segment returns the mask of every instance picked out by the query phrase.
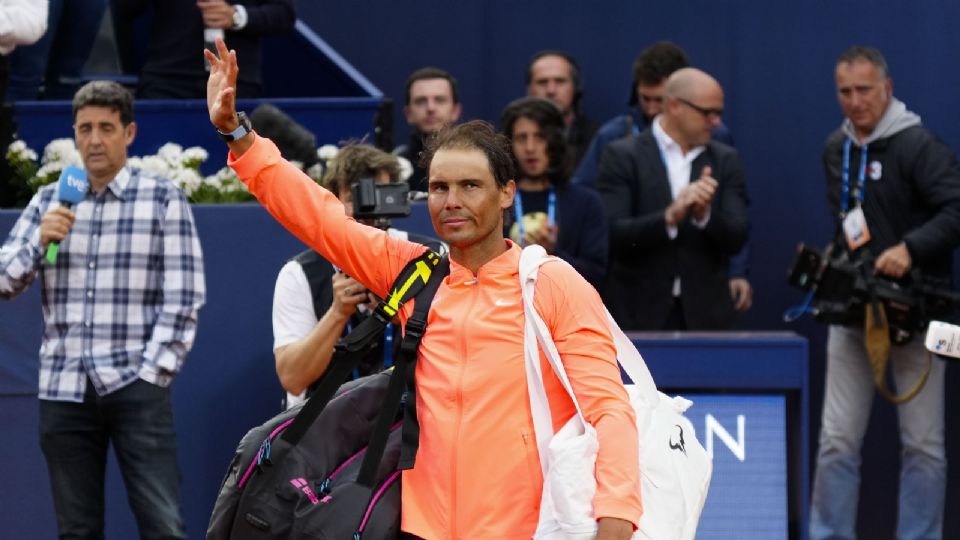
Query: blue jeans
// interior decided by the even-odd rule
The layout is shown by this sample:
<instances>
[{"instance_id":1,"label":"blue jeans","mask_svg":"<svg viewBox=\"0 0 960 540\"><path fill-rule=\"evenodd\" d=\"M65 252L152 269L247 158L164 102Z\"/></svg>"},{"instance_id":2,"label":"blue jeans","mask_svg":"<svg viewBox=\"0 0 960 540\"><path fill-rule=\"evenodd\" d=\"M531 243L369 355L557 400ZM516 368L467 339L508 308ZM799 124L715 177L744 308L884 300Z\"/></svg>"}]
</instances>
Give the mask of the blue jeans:
<instances>
[{"instance_id":1,"label":"blue jeans","mask_svg":"<svg viewBox=\"0 0 960 540\"><path fill-rule=\"evenodd\" d=\"M90 54L106 8L107 0L49 0L48 29L41 39L33 45L18 47L10 54L10 78L6 101L33 100L40 98L43 86L42 97L46 99L72 99L82 80L83 69Z\"/></svg>"},{"instance_id":2,"label":"blue jeans","mask_svg":"<svg viewBox=\"0 0 960 540\"><path fill-rule=\"evenodd\" d=\"M861 450L875 394L871 365L864 347L862 330L832 325L828 333L826 389L811 507L810 539L855 539L860 478ZM901 461L898 521L896 535L897 540L932 540L941 538L946 486L946 461L944 443L944 396L945 366L942 360L934 358L928 380L921 391L912 400L897 406L901 446ZM896 393L901 393L912 387L921 375L927 361L921 334L905 345L891 347L889 365L893 373Z\"/></svg>"},{"instance_id":3,"label":"blue jeans","mask_svg":"<svg viewBox=\"0 0 960 540\"><path fill-rule=\"evenodd\" d=\"M174 424L169 388L162 388L139 379L133 383L107 396L97 396L89 380L83 403L40 400L41 446L46 459L61 539L104 539L104 480L108 445L112 442L127 490L129 503L136 518L141 539L186 539L185 526L181 515L180 474L177 463Z\"/></svg>"}]
</instances>

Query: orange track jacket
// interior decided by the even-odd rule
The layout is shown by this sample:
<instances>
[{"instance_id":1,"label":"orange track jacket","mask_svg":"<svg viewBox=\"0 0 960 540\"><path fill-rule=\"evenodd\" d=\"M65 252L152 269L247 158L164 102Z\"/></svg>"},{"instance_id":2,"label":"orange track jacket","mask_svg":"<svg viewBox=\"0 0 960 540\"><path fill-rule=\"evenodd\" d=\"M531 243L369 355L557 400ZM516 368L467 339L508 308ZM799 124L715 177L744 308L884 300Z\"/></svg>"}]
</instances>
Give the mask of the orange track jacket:
<instances>
[{"instance_id":1,"label":"orange track jacket","mask_svg":"<svg viewBox=\"0 0 960 540\"><path fill-rule=\"evenodd\" d=\"M506 240L509 249L480 268L477 276L451 259L451 272L435 295L416 363L417 409L421 430L416 466L402 476L402 530L429 540L454 539L530 539L536 529L543 480L537 451L525 376L523 316L518 270L520 248ZM536 292L536 306L547 323L587 420L597 429L600 445L596 474L598 485L593 507L597 517L617 517L637 524L642 511L639 493L638 442L634 416L621 381L601 299L589 284L565 262L542 266ZM231 152L228 163L273 216L301 240L382 297L406 262L422 253L422 245L390 238L383 232L346 217L337 198L283 159L271 140L258 137L252 147L238 159ZM547 376L545 381L555 429L559 429L574 413L573 405L555 376ZM413 310L409 303L400 315L404 322ZM541 357L543 373L552 374L549 364Z\"/></svg>"}]
</instances>

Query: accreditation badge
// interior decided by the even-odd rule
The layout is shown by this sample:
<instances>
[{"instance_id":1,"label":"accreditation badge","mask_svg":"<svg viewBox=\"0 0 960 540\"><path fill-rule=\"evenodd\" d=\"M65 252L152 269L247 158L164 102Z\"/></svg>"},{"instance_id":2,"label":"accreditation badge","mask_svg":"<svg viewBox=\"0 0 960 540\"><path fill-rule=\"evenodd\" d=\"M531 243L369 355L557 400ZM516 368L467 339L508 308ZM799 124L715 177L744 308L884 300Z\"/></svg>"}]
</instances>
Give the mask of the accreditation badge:
<instances>
[{"instance_id":1,"label":"accreditation badge","mask_svg":"<svg viewBox=\"0 0 960 540\"><path fill-rule=\"evenodd\" d=\"M861 205L857 207L848 213L843 220L843 229L845 234L849 249L853 251L866 244L871 238Z\"/></svg>"}]
</instances>

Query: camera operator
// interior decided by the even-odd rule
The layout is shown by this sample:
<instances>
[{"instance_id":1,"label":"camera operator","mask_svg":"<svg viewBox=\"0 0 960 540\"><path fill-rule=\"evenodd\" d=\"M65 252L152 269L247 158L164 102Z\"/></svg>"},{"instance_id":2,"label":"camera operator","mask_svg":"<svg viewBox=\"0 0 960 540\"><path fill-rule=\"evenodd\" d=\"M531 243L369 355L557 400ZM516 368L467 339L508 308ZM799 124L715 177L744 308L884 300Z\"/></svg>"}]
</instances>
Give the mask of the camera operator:
<instances>
[{"instance_id":1,"label":"camera operator","mask_svg":"<svg viewBox=\"0 0 960 540\"><path fill-rule=\"evenodd\" d=\"M338 270L329 262L313 250L306 250L287 262L280 272L276 282L273 306L274 352L278 377L287 394L286 407L291 407L303 401L309 389L325 371L333 355L334 347L339 338L371 313L377 302L363 285ZM348 216L355 215L351 187L367 177L379 184L398 182L400 167L395 157L369 145L356 144L345 147L333 159L323 179L323 184L340 199ZM385 344L376 348L362 361L355 376L367 375L381 370L390 364L400 340L399 328L391 324L385 332ZM388 234L422 243L438 252L445 252L445 246L438 240L388 227ZM374 220L360 220L371 226Z\"/></svg>"},{"instance_id":2,"label":"camera operator","mask_svg":"<svg viewBox=\"0 0 960 540\"><path fill-rule=\"evenodd\" d=\"M845 118L840 128L827 139L823 156L830 206L843 237L838 243L856 260L875 260L873 270L880 278L902 280L915 268L926 276L945 277L952 275L952 251L960 241L960 170L953 151L922 126L920 118L892 95L892 83L884 57L875 48L851 47L839 57L835 69L838 99ZM846 325L831 325L828 333L826 389L812 499L810 538L855 538L859 486L860 453L874 397L874 381L861 318ZM946 478L944 439L944 363L935 360L920 393L897 408L902 449L897 539L941 538ZM908 388L921 379L929 363L920 338L891 348L889 359L897 388Z\"/></svg>"}]
</instances>

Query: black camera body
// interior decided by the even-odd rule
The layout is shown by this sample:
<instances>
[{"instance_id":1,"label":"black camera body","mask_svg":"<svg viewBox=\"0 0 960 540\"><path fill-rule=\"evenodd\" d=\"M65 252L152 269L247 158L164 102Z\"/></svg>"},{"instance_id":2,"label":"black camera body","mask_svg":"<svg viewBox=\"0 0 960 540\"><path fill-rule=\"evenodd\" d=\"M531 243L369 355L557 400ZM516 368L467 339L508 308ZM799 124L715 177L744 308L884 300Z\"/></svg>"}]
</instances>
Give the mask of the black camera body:
<instances>
[{"instance_id":1,"label":"black camera body","mask_svg":"<svg viewBox=\"0 0 960 540\"><path fill-rule=\"evenodd\" d=\"M390 218L406 217L410 215L411 211L409 200L409 185L404 182L384 184L376 184L373 179L365 178L350 186L353 200L353 217L358 220L369 220L377 222L385 222L389 224Z\"/></svg>"},{"instance_id":2,"label":"black camera body","mask_svg":"<svg viewBox=\"0 0 960 540\"><path fill-rule=\"evenodd\" d=\"M916 333L924 330L931 317L936 317L946 313L951 303L958 302L958 295L949 290L949 281L924 279L917 271L897 282L874 273L872 260L853 260L848 252L836 249L833 243L821 252L800 243L797 256L789 270L788 283L805 291L811 296L808 310L818 321L830 324L863 324L865 308L874 301L882 303L889 324L891 340L895 343L905 343Z\"/></svg>"}]
</instances>

